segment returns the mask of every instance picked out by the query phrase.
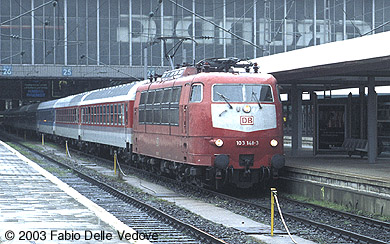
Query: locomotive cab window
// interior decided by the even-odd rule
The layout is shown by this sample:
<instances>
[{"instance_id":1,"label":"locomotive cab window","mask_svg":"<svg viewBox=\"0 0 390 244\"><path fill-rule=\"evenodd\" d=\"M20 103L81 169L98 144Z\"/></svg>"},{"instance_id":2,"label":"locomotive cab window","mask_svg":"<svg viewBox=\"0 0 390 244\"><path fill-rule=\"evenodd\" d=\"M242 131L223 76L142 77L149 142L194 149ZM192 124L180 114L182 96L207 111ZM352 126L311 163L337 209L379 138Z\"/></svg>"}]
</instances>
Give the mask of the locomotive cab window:
<instances>
[{"instance_id":1,"label":"locomotive cab window","mask_svg":"<svg viewBox=\"0 0 390 244\"><path fill-rule=\"evenodd\" d=\"M273 102L272 89L270 85L246 84L217 84L213 86L213 90L212 94L213 96L212 100L215 102L223 102L227 100L229 102Z\"/></svg>"},{"instance_id":2,"label":"locomotive cab window","mask_svg":"<svg viewBox=\"0 0 390 244\"><path fill-rule=\"evenodd\" d=\"M190 102L201 102L203 98L203 86L200 84L193 84L191 88Z\"/></svg>"}]
</instances>

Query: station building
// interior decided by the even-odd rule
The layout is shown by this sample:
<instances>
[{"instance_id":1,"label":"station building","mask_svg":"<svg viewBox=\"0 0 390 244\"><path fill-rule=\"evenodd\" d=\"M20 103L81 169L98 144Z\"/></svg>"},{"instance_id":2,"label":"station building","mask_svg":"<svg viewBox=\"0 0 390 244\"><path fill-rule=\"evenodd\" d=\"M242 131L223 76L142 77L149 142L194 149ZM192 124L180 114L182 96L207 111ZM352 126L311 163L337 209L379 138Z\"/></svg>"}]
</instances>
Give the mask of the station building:
<instances>
[{"instance_id":1,"label":"station building","mask_svg":"<svg viewBox=\"0 0 390 244\"><path fill-rule=\"evenodd\" d=\"M174 64L191 63L210 57L222 57L255 58L307 47L376 33L390 30L390 2L383 0L317 0L313 1L267 0L190 0L162 0L99 0L95 1L81 0L34 0L28 1L16 0L2 0L0 11L0 110L31 101L51 99L90 89L129 82L146 76L148 72L162 72L171 65L166 56L172 55Z\"/></svg>"}]
</instances>

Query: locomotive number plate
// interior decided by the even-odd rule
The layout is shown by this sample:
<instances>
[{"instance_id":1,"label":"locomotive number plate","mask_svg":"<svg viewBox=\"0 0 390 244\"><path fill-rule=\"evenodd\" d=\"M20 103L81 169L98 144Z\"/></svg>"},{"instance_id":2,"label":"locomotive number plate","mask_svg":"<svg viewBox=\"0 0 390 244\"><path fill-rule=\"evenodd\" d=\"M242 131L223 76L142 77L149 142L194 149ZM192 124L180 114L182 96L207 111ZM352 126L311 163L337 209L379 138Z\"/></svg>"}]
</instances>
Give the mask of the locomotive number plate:
<instances>
[{"instance_id":1,"label":"locomotive number plate","mask_svg":"<svg viewBox=\"0 0 390 244\"><path fill-rule=\"evenodd\" d=\"M255 140L257 141L240 140L236 140L236 146L247 147L255 147L259 146L259 141Z\"/></svg>"},{"instance_id":2,"label":"locomotive number plate","mask_svg":"<svg viewBox=\"0 0 390 244\"><path fill-rule=\"evenodd\" d=\"M243 125L254 125L254 117L252 116L240 116L240 124Z\"/></svg>"}]
</instances>

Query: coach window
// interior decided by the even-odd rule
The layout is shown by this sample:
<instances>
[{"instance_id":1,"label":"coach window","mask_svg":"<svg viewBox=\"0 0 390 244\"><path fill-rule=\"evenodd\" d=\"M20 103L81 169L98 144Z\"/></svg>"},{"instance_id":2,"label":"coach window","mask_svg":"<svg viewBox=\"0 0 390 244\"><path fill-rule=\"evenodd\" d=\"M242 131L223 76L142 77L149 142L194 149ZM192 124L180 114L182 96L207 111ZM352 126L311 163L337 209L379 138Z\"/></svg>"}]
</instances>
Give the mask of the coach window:
<instances>
[{"instance_id":1,"label":"coach window","mask_svg":"<svg viewBox=\"0 0 390 244\"><path fill-rule=\"evenodd\" d=\"M125 112L124 110L125 125L128 125L128 105L129 104L125 103L125 110L124 108Z\"/></svg>"},{"instance_id":2,"label":"coach window","mask_svg":"<svg viewBox=\"0 0 390 244\"><path fill-rule=\"evenodd\" d=\"M86 110L86 123L89 124L90 118L89 119L90 111L90 107L87 107Z\"/></svg>"},{"instance_id":3,"label":"coach window","mask_svg":"<svg viewBox=\"0 0 390 244\"><path fill-rule=\"evenodd\" d=\"M113 105L111 105L113 104L109 105L109 124L112 125L113 123Z\"/></svg>"},{"instance_id":4,"label":"coach window","mask_svg":"<svg viewBox=\"0 0 390 244\"><path fill-rule=\"evenodd\" d=\"M117 104L114 104L114 125L117 125Z\"/></svg>"},{"instance_id":5,"label":"coach window","mask_svg":"<svg viewBox=\"0 0 390 244\"><path fill-rule=\"evenodd\" d=\"M98 118L99 124L102 124L102 107L100 104L98 107L99 120Z\"/></svg>"},{"instance_id":6,"label":"coach window","mask_svg":"<svg viewBox=\"0 0 390 244\"><path fill-rule=\"evenodd\" d=\"M96 124L99 124L100 123L99 116L100 116L99 111L99 106L96 106Z\"/></svg>"},{"instance_id":7,"label":"coach window","mask_svg":"<svg viewBox=\"0 0 390 244\"><path fill-rule=\"evenodd\" d=\"M190 102L201 102L203 98L203 86L200 84L193 84L191 88L191 91Z\"/></svg>"},{"instance_id":8,"label":"coach window","mask_svg":"<svg viewBox=\"0 0 390 244\"><path fill-rule=\"evenodd\" d=\"M99 106L95 106L96 110L96 119L95 124L99 124Z\"/></svg>"},{"instance_id":9,"label":"coach window","mask_svg":"<svg viewBox=\"0 0 390 244\"><path fill-rule=\"evenodd\" d=\"M104 105L102 105L102 125L106 124L106 106Z\"/></svg>"},{"instance_id":10,"label":"coach window","mask_svg":"<svg viewBox=\"0 0 390 244\"><path fill-rule=\"evenodd\" d=\"M122 105L120 104L118 104L118 125L122 125Z\"/></svg>"},{"instance_id":11,"label":"coach window","mask_svg":"<svg viewBox=\"0 0 390 244\"><path fill-rule=\"evenodd\" d=\"M95 124L98 124L99 122L99 107L97 106L95 106Z\"/></svg>"},{"instance_id":12,"label":"coach window","mask_svg":"<svg viewBox=\"0 0 390 244\"><path fill-rule=\"evenodd\" d=\"M105 113L106 121L106 125L109 125L109 105L106 105L106 115Z\"/></svg>"},{"instance_id":13,"label":"coach window","mask_svg":"<svg viewBox=\"0 0 390 244\"><path fill-rule=\"evenodd\" d=\"M100 107L100 111L99 109L100 113L100 124L103 124L103 105L98 106Z\"/></svg>"}]
</instances>

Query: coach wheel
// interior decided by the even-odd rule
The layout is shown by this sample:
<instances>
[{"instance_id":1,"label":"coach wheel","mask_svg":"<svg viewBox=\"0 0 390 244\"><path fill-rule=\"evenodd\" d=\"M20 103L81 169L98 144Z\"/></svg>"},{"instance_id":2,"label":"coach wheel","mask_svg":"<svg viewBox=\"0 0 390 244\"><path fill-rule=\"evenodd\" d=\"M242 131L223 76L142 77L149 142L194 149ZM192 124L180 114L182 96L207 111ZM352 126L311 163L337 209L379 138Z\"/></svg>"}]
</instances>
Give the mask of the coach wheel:
<instances>
[{"instance_id":1,"label":"coach wheel","mask_svg":"<svg viewBox=\"0 0 390 244\"><path fill-rule=\"evenodd\" d=\"M176 180L180 182L184 182L185 180L185 176L183 172L178 172L176 175Z\"/></svg>"}]
</instances>

